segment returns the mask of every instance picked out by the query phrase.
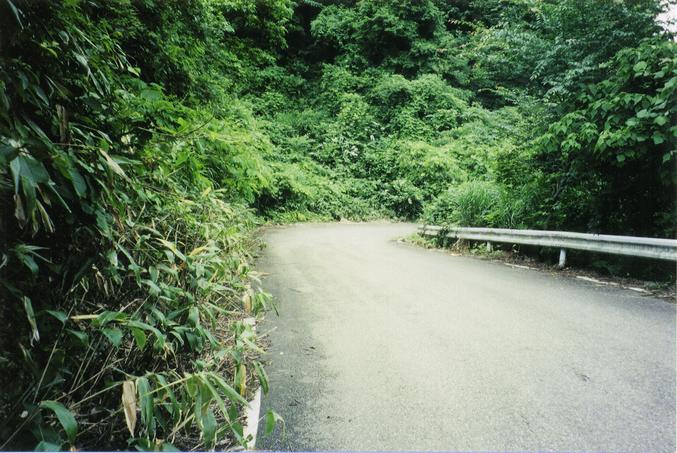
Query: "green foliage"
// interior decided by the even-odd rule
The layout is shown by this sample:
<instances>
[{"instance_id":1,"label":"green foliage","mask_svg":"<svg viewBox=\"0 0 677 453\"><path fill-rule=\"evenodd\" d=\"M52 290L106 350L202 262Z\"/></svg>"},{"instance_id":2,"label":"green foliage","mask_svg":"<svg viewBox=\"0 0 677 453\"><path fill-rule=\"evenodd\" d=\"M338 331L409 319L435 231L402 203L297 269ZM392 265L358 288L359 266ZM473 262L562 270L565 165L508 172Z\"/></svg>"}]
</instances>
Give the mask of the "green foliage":
<instances>
[{"instance_id":1,"label":"green foliage","mask_svg":"<svg viewBox=\"0 0 677 453\"><path fill-rule=\"evenodd\" d=\"M393 212L395 216L407 219L417 218L422 210L423 198L422 191L410 181L406 179L401 178L385 183L379 195L379 201L387 208Z\"/></svg>"},{"instance_id":2,"label":"green foliage","mask_svg":"<svg viewBox=\"0 0 677 453\"><path fill-rule=\"evenodd\" d=\"M432 40L442 26L443 16L433 1L410 2L401 0L388 0L379 2L362 1L356 2L355 6L330 5L322 9L311 25L312 36L333 54L337 54L348 64L358 66L381 64L387 67L411 73L415 68L420 40Z\"/></svg>"},{"instance_id":3,"label":"green foliage","mask_svg":"<svg viewBox=\"0 0 677 453\"><path fill-rule=\"evenodd\" d=\"M333 158L338 158L339 162L348 163L359 160L364 151L364 146L373 138L376 124L370 112L370 107L359 94L351 93L342 95L339 101L339 110L335 121L327 130L329 139L327 143L328 151Z\"/></svg>"},{"instance_id":4,"label":"green foliage","mask_svg":"<svg viewBox=\"0 0 677 453\"><path fill-rule=\"evenodd\" d=\"M475 2L469 13L483 23L477 25L464 54L472 61L471 84L490 105L508 101L525 87L558 103L576 93L581 84L591 83L604 77L605 72L600 66L621 49L638 45L641 40L659 33L659 27L654 18L661 8L661 2L654 0L643 0L631 2L618 2L611 0L567 0L555 2L520 1L510 2L508 8L496 1Z\"/></svg>"},{"instance_id":5,"label":"green foliage","mask_svg":"<svg viewBox=\"0 0 677 453\"><path fill-rule=\"evenodd\" d=\"M638 87L619 81L619 57L632 52L646 53L631 65L645 60L652 76L658 74L673 45L653 19L661 7L656 1L624 2L575 0L553 3L544 2L484 0L451 5L446 2L393 2L330 2L298 5L290 38L296 46L285 53L286 78L278 75L276 81L304 79L304 89L265 88L260 98L267 101L273 91L283 112L275 114L267 131L284 161L330 178L334 185L349 180L360 198L398 217L417 218L430 201L466 180L487 180L499 185L506 211L494 214L494 224L503 225L660 235L672 234L668 224L673 203L669 196L655 196L661 186L664 194L672 194L669 172L672 104L665 94L663 111L652 113L638 123L646 130L633 132L640 139L623 144L620 157L603 158L625 135L619 125L627 120L599 98L612 89L627 97L647 96L632 115L636 115L669 77L671 68L666 66L664 80ZM323 218L334 217L336 210L332 202L306 204ZM662 149L664 165L649 164L643 149ZM308 189L307 199L337 200L330 190ZM596 120L580 110L584 105L596 102ZM297 173L295 179L302 186L315 177ZM307 164L308 159L331 168L327 171ZM634 158L645 167L618 164ZM624 180L633 181L624 189L617 184ZM650 46L642 40L656 34ZM623 209L633 203L644 208ZM625 129L637 128L632 119ZM636 189L646 195L632 195Z\"/></svg>"},{"instance_id":6,"label":"green foliage","mask_svg":"<svg viewBox=\"0 0 677 453\"><path fill-rule=\"evenodd\" d=\"M501 214L503 198L500 188L490 182L478 181L469 181L443 193L432 202L427 208L424 215L426 222L438 225L449 225L479 227L490 227L501 226Z\"/></svg>"},{"instance_id":7,"label":"green foliage","mask_svg":"<svg viewBox=\"0 0 677 453\"><path fill-rule=\"evenodd\" d=\"M0 205L0 319L15 327L0 334L0 382L6 390L0 398L0 445L4 448L50 450L64 448L153 449L196 446L213 447L215 441L247 444L238 421L248 386L265 376L251 364L260 351L251 325L242 321L245 316L256 316L269 307L268 296L251 289L251 254L256 245L249 235L256 222L245 204L254 200L270 180L263 157L270 153L270 142L258 132L247 108L234 102L211 109L180 102L160 83L164 77L177 80L172 92L198 100L203 94L197 57L216 44L192 28L194 16L174 16L171 4L81 3L3 3L16 14L2 16L3 53L0 62ZM133 60L160 39L152 33L153 27L172 36L161 59L144 58L143 80ZM126 403L141 409L138 425L134 407L123 415L120 410L121 386L132 381L138 390ZM192 2L186 6L200 17L212 17L214 3ZM224 91L227 81L208 79Z\"/></svg>"},{"instance_id":8,"label":"green foliage","mask_svg":"<svg viewBox=\"0 0 677 453\"><path fill-rule=\"evenodd\" d=\"M429 201L436 195L444 191L449 187L456 185L465 179L465 174L458 166L458 162L448 153L446 149L432 146L424 142L409 142L399 141L392 144L391 154L396 175L405 177L410 183L421 191L421 195L424 201Z\"/></svg>"},{"instance_id":9,"label":"green foliage","mask_svg":"<svg viewBox=\"0 0 677 453\"><path fill-rule=\"evenodd\" d=\"M670 219L669 208L674 201L675 176L674 171L677 130L673 120L677 103L677 84L675 51L677 47L673 42L647 40L635 49L627 49L620 52L607 65L611 77L589 86L579 94L568 113L552 125L536 142L538 153L537 158L549 166L559 166L565 172L554 182L560 186L548 202L555 204L553 214L563 218L558 223L568 227L568 213L580 208L578 198L581 193L591 202L586 213L590 227L610 232L622 233L675 235L674 222Z\"/></svg>"},{"instance_id":10,"label":"green foliage","mask_svg":"<svg viewBox=\"0 0 677 453\"><path fill-rule=\"evenodd\" d=\"M285 163L271 163L271 169L274 175L270 185L260 194L255 205L259 211L275 222L297 222L311 220L339 220L343 218L358 219L368 219L376 216L376 210L369 201L364 199L364 190L360 191L354 182L340 180L328 170L309 160L293 164Z\"/></svg>"},{"instance_id":11,"label":"green foliage","mask_svg":"<svg viewBox=\"0 0 677 453\"><path fill-rule=\"evenodd\" d=\"M467 102L468 94L450 86L438 76L433 74L427 74L410 81L399 75L389 75L381 77L370 92L372 98L376 107L381 114L380 120L386 125L389 132L403 137L432 138L438 133L456 127L461 121L463 113L468 109Z\"/></svg>"}]
</instances>

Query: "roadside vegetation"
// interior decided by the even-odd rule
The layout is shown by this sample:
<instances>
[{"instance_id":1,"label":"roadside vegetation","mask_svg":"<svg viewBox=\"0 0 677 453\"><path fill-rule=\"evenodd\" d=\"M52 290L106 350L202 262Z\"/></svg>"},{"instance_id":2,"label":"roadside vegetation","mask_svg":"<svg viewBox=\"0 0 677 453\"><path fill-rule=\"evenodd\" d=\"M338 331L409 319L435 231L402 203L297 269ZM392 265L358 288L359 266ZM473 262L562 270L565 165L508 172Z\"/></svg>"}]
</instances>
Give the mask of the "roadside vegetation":
<instances>
[{"instance_id":1,"label":"roadside vegetation","mask_svg":"<svg viewBox=\"0 0 677 453\"><path fill-rule=\"evenodd\" d=\"M373 1L333 0L48 1L6 0L0 6L0 318L6 327L0 334L0 449L121 449L164 450L245 445L240 417L251 388L268 386L257 357L261 349L250 320L270 307L270 296L252 289L257 278L250 265L258 246L252 231L263 222L388 218L470 226L551 229L674 238L677 83L677 43L655 18L667 5L655 0L562 0ZM264 416L269 431L279 418L272 412ZM620 266L603 260L599 267Z\"/></svg>"}]
</instances>

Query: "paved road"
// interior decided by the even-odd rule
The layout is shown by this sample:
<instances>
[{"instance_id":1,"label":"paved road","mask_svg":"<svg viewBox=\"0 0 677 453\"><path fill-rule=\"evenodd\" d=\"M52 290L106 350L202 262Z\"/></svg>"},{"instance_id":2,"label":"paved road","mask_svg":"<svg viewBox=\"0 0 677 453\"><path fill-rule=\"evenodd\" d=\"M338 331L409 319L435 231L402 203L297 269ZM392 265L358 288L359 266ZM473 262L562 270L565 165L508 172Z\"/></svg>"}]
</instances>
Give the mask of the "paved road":
<instances>
[{"instance_id":1,"label":"paved road","mask_svg":"<svg viewBox=\"0 0 677 453\"><path fill-rule=\"evenodd\" d=\"M518 269L499 264L421 249L392 240L414 231L411 224L319 224L270 229L267 235L268 248L258 268L271 274L264 279L264 287L275 295L281 316L270 315L260 329L272 329L268 371L272 388L262 407L274 407L286 420L286 437L259 438L257 448L284 450L501 450L636 451L675 452L675 305L630 291L606 287L541 271Z\"/></svg>"}]
</instances>

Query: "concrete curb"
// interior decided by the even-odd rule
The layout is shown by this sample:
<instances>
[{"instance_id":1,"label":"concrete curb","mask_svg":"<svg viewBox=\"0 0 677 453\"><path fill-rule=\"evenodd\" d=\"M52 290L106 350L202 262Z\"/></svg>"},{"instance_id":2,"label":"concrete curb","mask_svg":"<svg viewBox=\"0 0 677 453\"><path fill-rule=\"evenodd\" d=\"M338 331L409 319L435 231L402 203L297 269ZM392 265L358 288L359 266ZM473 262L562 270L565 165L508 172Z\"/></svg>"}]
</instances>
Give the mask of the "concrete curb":
<instances>
[{"instance_id":1,"label":"concrete curb","mask_svg":"<svg viewBox=\"0 0 677 453\"><path fill-rule=\"evenodd\" d=\"M246 440L251 434L251 441L247 443L247 451L255 450L259 419L260 417L261 396L262 390L260 386L259 386L256 391L253 398L249 403L246 411L243 429L243 436ZM251 325L254 332L256 332L256 327L257 321L255 317L249 317L244 320L244 323Z\"/></svg>"},{"instance_id":2,"label":"concrete curb","mask_svg":"<svg viewBox=\"0 0 677 453\"><path fill-rule=\"evenodd\" d=\"M248 446L247 451L255 450L259 419L261 400L261 386L256 391L253 399L249 403L245 417L245 422L243 428L243 435L246 440L251 434L251 441L247 443Z\"/></svg>"}]
</instances>

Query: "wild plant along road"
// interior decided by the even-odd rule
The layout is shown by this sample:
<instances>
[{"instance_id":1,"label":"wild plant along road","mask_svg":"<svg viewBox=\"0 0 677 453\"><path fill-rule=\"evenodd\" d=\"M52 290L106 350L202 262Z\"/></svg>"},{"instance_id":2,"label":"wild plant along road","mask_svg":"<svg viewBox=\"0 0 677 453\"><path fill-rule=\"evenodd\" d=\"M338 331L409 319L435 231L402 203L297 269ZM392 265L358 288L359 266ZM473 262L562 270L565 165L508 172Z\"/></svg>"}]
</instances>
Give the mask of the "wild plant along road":
<instances>
[{"instance_id":1,"label":"wild plant along road","mask_svg":"<svg viewBox=\"0 0 677 453\"><path fill-rule=\"evenodd\" d=\"M429 450L557 450L674 452L675 446L675 305L623 289L604 287L545 272L513 268L499 264L419 249L393 240L414 231L413 224L324 224L271 229L267 235L268 248L258 267L268 273L263 286L276 296L280 316L270 315L261 330L272 329L269 359L270 394L264 401L264 410L271 406L286 419L286 433L258 440L258 448L290 450L346 449Z\"/></svg>"}]
</instances>

